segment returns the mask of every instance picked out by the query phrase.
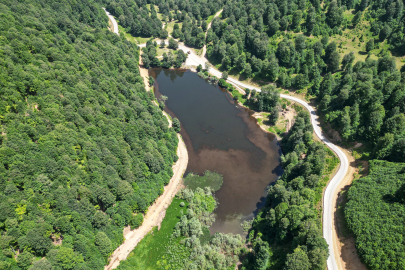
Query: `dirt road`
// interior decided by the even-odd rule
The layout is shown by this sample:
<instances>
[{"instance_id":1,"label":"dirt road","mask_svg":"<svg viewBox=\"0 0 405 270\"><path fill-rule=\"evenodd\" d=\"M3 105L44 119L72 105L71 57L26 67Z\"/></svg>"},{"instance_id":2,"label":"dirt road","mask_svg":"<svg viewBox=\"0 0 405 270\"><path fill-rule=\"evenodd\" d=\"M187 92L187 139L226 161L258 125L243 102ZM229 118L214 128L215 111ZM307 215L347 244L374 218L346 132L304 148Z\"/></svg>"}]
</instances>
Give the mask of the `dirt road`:
<instances>
[{"instance_id":1,"label":"dirt road","mask_svg":"<svg viewBox=\"0 0 405 270\"><path fill-rule=\"evenodd\" d=\"M121 260L125 260L130 253L136 246L153 227L160 225L165 215L166 211L177 191L178 186L187 167L188 163L188 153L185 145L180 135L178 133L179 143L177 153L179 159L173 167L174 174L168 185L164 187L164 193L156 200L154 204L150 206L145 217L142 225L137 229L131 231L128 227L124 229L124 235L125 241L114 252L111 256L109 264L103 270L108 270L117 268Z\"/></svg>"},{"instance_id":2,"label":"dirt road","mask_svg":"<svg viewBox=\"0 0 405 270\"><path fill-rule=\"evenodd\" d=\"M338 187L336 192L333 197L333 207L335 211L333 222L333 226L334 230L333 235L333 243L338 266L338 270L367 270L366 266L361 261L356 251L354 236L350 233L343 233L343 230L347 230L346 225L344 222L344 216L342 212L339 212L339 207L346 203L347 199L345 196L341 196L341 192L345 190L347 191L354 178L354 174L358 172L358 161L356 161L350 152L345 149L341 149L345 154L349 161L349 166L347 174Z\"/></svg>"},{"instance_id":3,"label":"dirt road","mask_svg":"<svg viewBox=\"0 0 405 270\"><path fill-rule=\"evenodd\" d=\"M119 32L118 25L114 17L104 8L103 9L111 22L112 22L112 32L119 35Z\"/></svg>"},{"instance_id":4,"label":"dirt road","mask_svg":"<svg viewBox=\"0 0 405 270\"><path fill-rule=\"evenodd\" d=\"M223 9L222 9L216 13L213 19L209 24L208 24L206 33L205 34L205 39L207 36L208 31L211 27L212 23L212 21L217 17L222 13ZM204 44L203 48L202 57L205 57L206 51L206 44Z\"/></svg>"},{"instance_id":5,"label":"dirt road","mask_svg":"<svg viewBox=\"0 0 405 270\"><path fill-rule=\"evenodd\" d=\"M113 253L110 257L109 264L105 266L104 270L108 270L117 268L121 260L125 260L130 253L152 228L160 225L165 215L167 209L178 190L178 186L188 165L188 153L184 142L179 134L177 134L179 141L177 152L179 159L173 166L173 176L168 185L164 187L164 191L162 195L158 197L154 204L149 207L143 221L142 225L138 228L132 231L127 226L123 231L125 240ZM140 73L144 80L146 90L150 91L148 80L148 71L139 65ZM169 124L171 128L172 122L169 116L164 111L163 114L167 117Z\"/></svg>"}]
</instances>

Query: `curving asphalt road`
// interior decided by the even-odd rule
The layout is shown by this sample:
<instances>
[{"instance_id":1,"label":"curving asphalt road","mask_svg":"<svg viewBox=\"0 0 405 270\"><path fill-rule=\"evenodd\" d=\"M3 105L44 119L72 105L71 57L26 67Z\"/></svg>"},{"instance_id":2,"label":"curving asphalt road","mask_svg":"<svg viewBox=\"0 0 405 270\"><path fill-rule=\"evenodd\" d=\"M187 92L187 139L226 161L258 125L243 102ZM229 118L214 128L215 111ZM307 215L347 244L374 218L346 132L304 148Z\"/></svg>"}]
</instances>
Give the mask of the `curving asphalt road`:
<instances>
[{"instance_id":1,"label":"curving asphalt road","mask_svg":"<svg viewBox=\"0 0 405 270\"><path fill-rule=\"evenodd\" d=\"M339 147L330 142L323 134L320 127L319 118L316 113L315 109L306 102L298 98L283 94L280 94L280 97L296 102L305 107L310 114L311 122L315 133L321 141L327 145L330 149L336 153L340 161L340 165L338 170L327 186L323 198L323 235L329 247L329 256L327 260L327 266L328 270L338 270L338 268L335 256L335 247L333 243L333 222L334 212L333 195L337 193L337 189L340 183L344 178L348 170L349 164L348 160L345 154L341 151ZM195 66L202 65L203 67L208 60L195 54L190 48L179 42L179 49L183 50L185 53L189 52L185 65L188 66ZM241 82L232 78L228 78L228 82L244 89L246 88L253 89L260 93L261 89ZM209 69L209 73L219 78L222 76L221 72L211 67ZM145 47L147 44L142 44L138 47ZM113 23L117 23L112 19ZM167 45L169 41L165 41ZM106 10L107 15L109 14Z\"/></svg>"},{"instance_id":2,"label":"curving asphalt road","mask_svg":"<svg viewBox=\"0 0 405 270\"><path fill-rule=\"evenodd\" d=\"M329 247L329 256L327 260L327 268L330 270L339 270L335 256L335 247L333 243L333 222L334 212L333 195L337 193L337 189L340 183L344 178L348 170L349 162L345 154L337 146L332 143L324 136L320 127L319 118L316 113L315 109L306 102L298 98L290 96L284 94L280 94L280 97L294 101L304 106L310 114L312 125L315 133L321 141L327 145L330 149L336 153L340 161L340 165L338 170L327 186L323 198L323 235ZM228 78L229 83L245 88L253 89L257 91L262 91L259 88L250 86L232 78ZM208 71L219 78L221 77L221 72L212 68Z\"/></svg>"},{"instance_id":3,"label":"curving asphalt road","mask_svg":"<svg viewBox=\"0 0 405 270\"><path fill-rule=\"evenodd\" d=\"M112 21L113 25L113 33L120 35L119 34L118 25L114 17L104 8L103 9L110 20Z\"/></svg>"}]
</instances>

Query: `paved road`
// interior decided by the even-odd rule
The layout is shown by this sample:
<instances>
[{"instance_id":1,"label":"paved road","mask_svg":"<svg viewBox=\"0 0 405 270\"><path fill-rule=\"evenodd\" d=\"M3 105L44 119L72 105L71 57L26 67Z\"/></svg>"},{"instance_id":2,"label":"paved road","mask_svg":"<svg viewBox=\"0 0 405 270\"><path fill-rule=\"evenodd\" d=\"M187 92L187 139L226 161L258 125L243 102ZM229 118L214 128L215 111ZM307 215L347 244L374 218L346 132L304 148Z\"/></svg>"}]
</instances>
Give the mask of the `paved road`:
<instances>
[{"instance_id":1,"label":"paved road","mask_svg":"<svg viewBox=\"0 0 405 270\"><path fill-rule=\"evenodd\" d=\"M323 198L323 235L329 247L329 256L327 262L327 266L329 270L338 270L338 268L335 256L334 248L333 239L333 222L334 212L333 195L336 194L338 186L345 176L348 170L349 164L347 157L338 147L325 138L321 130L319 120L317 115L315 109L306 102L298 98L290 96L284 94L280 94L281 99L282 98L288 99L301 104L307 109L310 114L312 125L315 133L321 141L327 145L330 149L336 153L340 161L340 166L337 172L327 186ZM261 89L243 83L233 78L228 78L228 82L239 86L245 88L253 89L257 91L261 91ZM221 72L212 68L208 71L219 78L221 77ZM191 58L193 62L197 60L196 56Z\"/></svg>"},{"instance_id":2,"label":"paved road","mask_svg":"<svg viewBox=\"0 0 405 270\"><path fill-rule=\"evenodd\" d=\"M333 196L337 193L337 189L340 183L344 178L348 170L349 164L347 157L338 147L325 138L320 127L319 118L316 113L315 109L306 102L298 98L290 96L284 94L280 94L281 99L282 98L288 99L301 104L307 109L310 114L312 125L315 133L321 141L327 145L330 149L336 153L340 161L340 165L338 170L326 188L323 198L323 235L329 247L329 256L327 262L327 266L329 270L339 270L335 256L338 252L334 250L335 247L333 243L333 223L334 211ZM246 88L253 89L257 91L262 91L259 88L250 86L232 78L228 78L228 82ZM217 77L221 77L221 72L212 68L208 71Z\"/></svg>"},{"instance_id":3,"label":"paved road","mask_svg":"<svg viewBox=\"0 0 405 270\"><path fill-rule=\"evenodd\" d=\"M328 140L322 133L317 115L315 109L306 102L298 98L283 94L279 94L281 98L288 99L301 104L307 109L310 114L311 120L315 133L321 141L327 145L332 151L334 151L340 160L340 166L337 172L328 185L325 191L323 199L323 235L329 247L329 253L330 255L327 261L328 270L338 270L335 255L333 241L333 223L334 212L333 195L336 194L338 185L344 178L348 170L349 164L347 157L339 148ZM203 67L207 59L194 54L192 50L184 45L179 43L179 48L185 52L191 51L186 61L186 66L197 66L201 64ZM261 89L241 82L232 78L228 78L228 82L240 87L245 88L253 89L260 92ZM208 72L219 78L223 75L221 72L211 67ZM144 47L144 43L139 46Z\"/></svg>"},{"instance_id":4,"label":"paved road","mask_svg":"<svg viewBox=\"0 0 405 270\"><path fill-rule=\"evenodd\" d=\"M118 25L114 17L104 8L103 8L105 12L111 21L112 21L113 25L113 31L115 34L119 34Z\"/></svg>"},{"instance_id":5,"label":"paved road","mask_svg":"<svg viewBox=\"0 0 405 270\"><path fill-rule=\"evenodd\" d=\"M347 157L338 147L325 138L321 130L316 110L305 101L298 98L283 94L279 94L281 98L288 99L301 104L307 109L310 114L312 124L315 133L321 141L327 145L330 149L336 153L340 161L340 166L337 172L328 185L323 196L323 235L329 247L329 256L327 262L328 270L338 270L338 268L335 256L338 252L334 253L333 234L333 222L334 212L333 195L337 193L337 188L342 180L343 180L348 170L349 164ZM179 44L179 48L185 52L191 51L186 61L186 66L197 66L201 64L203 67L207 59L196 55L189 48L182 44ZM261 89L241 82L232 78L228 78L228 82L245 89L246 88L253 89L260 92ZM221 72L211 67L208 72L219 78L223 75Z\"/></svg>"},{"instance_id":6,"label":"paved road","mask_svg":"<svg viewBox=\"0 0 405 270\"><path fill-rule=\"evenodd\" d=\"M336 194L338 186L345 176L348 170L349 164L347 157L339 148L328 140L323 134L321 130L319 120L317 115L315 109L306 102L298 98L283 94L279 94L281 98L288 99L301 104L307 109L310 114L312 125L315 133L321 141L327 145L330 149L336 153L340 161L340 165L338 170L327 186L323 198L323 235L329 247L329 256L327 262L327 266L329 270L338 270L338 268L335 256L338 252L334 250L335 247L333 243L333 222L334 212L333 195ZM197 66L201 64L203 67L208 60L195 54L191 49L187 47L182 43L179 42L179 49L183 50L186 54L189 51L188 57L185 64L187 66ZM245 88L253 89L260 92L261 89L241 82L232 78L228 78L228 82L240 87ZM221 72L211 67L208 72L219 78L223 75ZM146 44L141 44L140 47L146 46ZM169 44L167 40L165 44Z\"/></svg>"}]
</instances>

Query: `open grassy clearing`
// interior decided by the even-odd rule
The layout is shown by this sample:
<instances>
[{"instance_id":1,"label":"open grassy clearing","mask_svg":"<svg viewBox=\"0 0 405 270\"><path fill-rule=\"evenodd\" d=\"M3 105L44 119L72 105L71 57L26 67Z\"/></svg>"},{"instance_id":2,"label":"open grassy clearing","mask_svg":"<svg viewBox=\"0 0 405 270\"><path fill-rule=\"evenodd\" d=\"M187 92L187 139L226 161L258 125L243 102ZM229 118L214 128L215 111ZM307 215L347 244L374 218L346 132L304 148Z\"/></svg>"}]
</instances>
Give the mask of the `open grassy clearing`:
<instances>
[{"instance_id":1,"label":"open grassy clearing","mask_svg":"<svg viewBox=\"0 0 405 270\"><path fill-rule=\"evenodd\" d=\"M119 26L119 30L122 35L124 35L127 40L134 43L139 44L143 44L147 42L150 38L135 37L128 33L127 33L123 27ZM155 38L157 39L153 39L153 41L156 41L158 45L157 50L156 48L157 57L162 57L164 53L168 53L171 51L174 55L178 52L171 49L167 48L167 44L164 48L161 48L160 45L161 39Z\"/></svg>"},{"instance_id":2,"label":"open grassy clearing","mask_svg":"<svg viewBox=\"0 0 405 270\"><path fill-rule=\"evenodd\" d=\"M142 44L147 42L150 38L144 37L135 37L131 35L131 34L127 32L125 28L118 24L119 32L122 35L129 41L138 44Z\"/></svg>"},{"instance_id":3,"label":"open grassy clearing","mask_svg":"<svg viewBox=\"0 0 405 270\"><path fill-rule=\"evenodd\" d=\"M265 130L277 135L280 139L283 136L285 132L288 132L288 129L292 127L295 118L298 112L304 108L302 106L294 102L284 99L280 99L280 104L281 108L277 122L273 125L269 123L268 117L271 115L267 112L257 112L253 115L257 120L260 126Z\"/></svg>"},{"instance_id":4,"label":"open grassy clearing","mask_svg":"<svg viewBox=\"0 0 405 270\"><path fill-rule=\"evenodd\" d=\"M210 16L206 19L207 24L208 24L212 21L215 16L215 14Z\"/></svg>"},{"instance_id":5,"label":"open grassy clearing","mask_svg":"<svg viewBox=\"0 0 405 270\"><path fill-rule=\"evenodd\" d=\"M146 270L167 269L173 269L171 268L166 268L167 264L167 259L165 256L168 250L174 250L179 258L188 255L184 246L179 243L182 238L172 239L171 237L174 228L178 221L180 221L181 216L187 208L188 202L179 198L175 197L166 212L166 215L162 223L160 230L156 227L147 235L144 238L131 253L126 260L122 262L118 269L142 269ZM180 208L180 202L184 202L185 206Z\"/></svg>"},{"instance_id":6,"label":"open grassy clearing","mask_svg":"<svg viewBox=\"0 0 405 270\"><path fill-rule=\"evenodd\" d=\"M366 44L371 38L375 40L374 50L371 51L370 58L376 60L383 51L388 51L395 59L397 68L399 68L404 64L405 60L405 56L393 56L389 49L390 46L384 41L379 43L378 36L372 36L372 33L370 31L370 26L369 22L362 22L354 28L349 28L344 31L342 35L336 35L331 37L329 41L335 41L337 44L337 50L342 57L350 52L354 52L355 56L355 62L360 61L365 61L368 55L365 49Z\"/></svg>"},{"instance_id":7,"label":"open grassy clearing","mask_svg":"<svg viewBox=\"0 0 405 270\"><path fill-rule=\"evenodd\" d=\"M157 40L158 45L157 52L157 57L163 56L164 53L168 54L171 51L174 56L175 54L175 52L177 52L170 49L166 48L168 47L161 48L159 45L160 41L159 43L159 40Z\"/></svg>"},{"instance_id":8,"label":"open grassy clearing","mask_svg":"<svg viewBox=\"0 0 405 270\"><path fill-rule=\"evenodd\" d=\"M179 24L180 30L182 26L182 22L180 22L177 20L172 20L172 21L166 24L165 27L166 30L169 34L170 36L173 31L174 26L176 23Z\"/></svg>"},{"instance_id":9,"label":"open grassy clearing","mask_svg":"<svg viewBox=\"0 0 405 270\"><path fill-rule=\"evenodd\" d=\"M183 23L177 20L174 20L173 18L173 20L165 25L165 29L168 33L170 37L173 31L174 27L175 24L178 24L180 29L182 28L182 25Z\"/></svg>"},{"instance_id":10,"label":"open grassy clearing","mask_svg":"<svg viewBox=\"0 0 405 270\"><path fill-rule=\"evenodd\" d=\"M163 14L159 12L159 7L156 5L154 5L155 9L157 12L157 17L161 20L163 21L164 19L164 15Z\"/></svg>"}]
</instances>

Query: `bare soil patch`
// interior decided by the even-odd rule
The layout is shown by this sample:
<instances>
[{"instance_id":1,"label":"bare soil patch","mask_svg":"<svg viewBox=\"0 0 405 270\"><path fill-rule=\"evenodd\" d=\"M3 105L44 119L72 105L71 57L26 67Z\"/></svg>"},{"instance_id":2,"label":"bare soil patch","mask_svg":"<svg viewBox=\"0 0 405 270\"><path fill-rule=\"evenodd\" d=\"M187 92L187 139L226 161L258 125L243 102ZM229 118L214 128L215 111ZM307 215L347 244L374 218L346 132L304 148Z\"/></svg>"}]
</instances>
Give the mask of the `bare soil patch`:
<instances>
[{"instance_id":1,"label":"bare soil patch","mask_svg":"<svg viewBox=\"0 0 405 270\"><path fill-rule=\"evenodd\" d=\"M347 192L353 180L359 177L359 173L368 173L368 162L354 159L350 152L345 149L341 149L346 155L349 161L349 168L346 176L340 184L338 188L338 192L335 196L334 201L335 206L334 221L334 241L336 256L339 269L346 270L367 270L366 266L361 261L357 253L354 236L348 227L344 215L344 207L347 202Z\"/></svg>"},{"instance_id":2,"label":"bare soil patch","mask_svg":"<svg viewBox=\"0 0 405 270\"><path fill-rule=\"evenodd\" d=\"M286 130L287 133L290 130L294 123L296 115L297 115L296 111L292 108L288 108L287 106L287 108L283 114L284 119L288 120L287 121Z\"/></svg>"},{"instance_id":3,"label":"bare soil patch","mask_svg":"<svg viewBox=\"0 0 405 270\"><path fill-rule=\"evenodd\" d=\"M272 127L279 131L283 131L288 132L291 128L294 123L297 113L295 109L293 107L294 101L292 104L285 109L281 110L279 114L279 117L275 125L270 125L268 121L268 119L269 113L263 112L255 112L252 116L256 118L260 127L265 131L267 132L271 132L277 135L278 139L280 139L277 133L274 133L274 131Z\"/></svg>"},{"instance_id":4,"label":"bare soil patch","mask_svg":"<svg viewBox=\"0 0 405 270\"><path fill-rule=\"evenodd\" d=\"M151 87L149 85L149 76L148 69L147 69L140 65L139 68L141 77L143 78L146 91L150 91Z\"/></svg>"}]
</instances>

